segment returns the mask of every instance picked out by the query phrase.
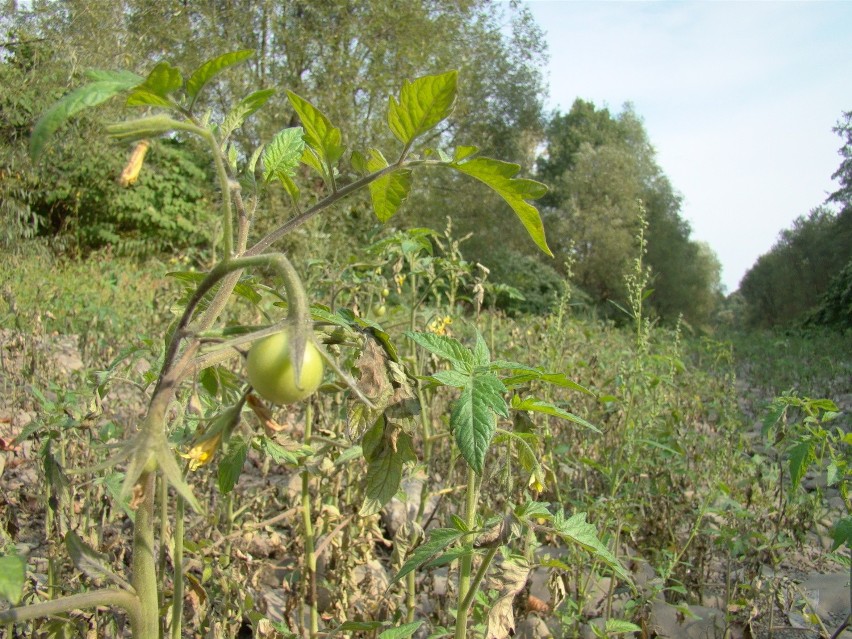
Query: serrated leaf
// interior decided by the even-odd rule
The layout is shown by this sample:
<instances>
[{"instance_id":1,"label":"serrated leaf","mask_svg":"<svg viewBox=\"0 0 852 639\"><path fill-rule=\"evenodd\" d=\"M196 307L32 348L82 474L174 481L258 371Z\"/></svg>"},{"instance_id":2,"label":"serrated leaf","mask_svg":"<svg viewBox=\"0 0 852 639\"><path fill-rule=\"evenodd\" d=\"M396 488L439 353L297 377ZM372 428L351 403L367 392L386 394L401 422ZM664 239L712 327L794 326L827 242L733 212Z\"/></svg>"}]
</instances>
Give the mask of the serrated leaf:
<instances>
[{"instance_id":1,"label":"serrated leaf","mask_svg":"<svg viewBox=\"0 0 852 639\"><path fill-rule=\"evenodd\" d=\"M429 377L443 385L458 388L463 388L468 382L470 378L469 373L466 373L455 370L447 370L443 371L438 371Z\"/></svg>"},{"instance_id":2,"label":"serrated leaf","mask_svg":"<svg viewBox=\"0 0 852 639\"><path fill-rule=\"evenodd\" d=\"M415 138L429 130L450 115L455 104L457 92L457 82L458 72L454 70L438 75L426 75L411 82L405 81L398 98L389 97L388 123L392 133L407 147Z\"/></svg>"},{"instance_id":3,"label":"serrated leaf","mask_svg":"<svg viewBox=\"0 0 852 639\"><path fill-rule=\"evenodd\" d=\"M596 528L586 521L586 513L578 513L565 520L561 512L557 512L553 519L553 525L559 535L566 539L583 547L605 563L614 570L617 575L626 581L630 581L630 577L618 560L598 538Z\"/></svg>"},{"instance_id":4,"label":"serrated leaf","mask_svg":"<svg viewBox=\"0 0 852 639\"><path fill-rule=\"evenodd\" d=\"M476 340L474 348L472 352L475 366L488 366L490 363L490 352L486 343L481 333L477 329L476 336Z\"/></svg>"},{"instance_id":5,"label":"serrated leaf","mask_svg":"<svg viewBox=\"0 0 852 639\"><path fill-rule=\"evenodd\" d=\"M454 369L467 373L472 371L475 362L473 353L458 341L451 337L429 333L406 332L405 336L435 355L450 362Z\"/></svg>"},{"instance_id":6,"label":"serrated leaf","mask_svg":"<svg viewBox=\"0 0 852 639\"><path fill-rule=\"evenodd\" d=\"M832 551L836 551L840 547L845 544L848 548L852 549L852 517L847 516L838 521L833 528L831 533L833 541Z\"/></svg>"},{"instance_id":7,"label":"serrated leaf","mask_svg":"<svg viewBox=\"0 0 852 639\"><path fill-rule=\"evenodd\" d=\"M38 121L34 127L30 142L30 154L34 163L38 160L47 141L66 120L83 110L100 104L120 93L137 85L142 81L142 77L131 73L110 74L108 79L101 79L78 88L61 99L47 110Z\"/></svg>"},{"instance_id":8,"label":"serrated leaf","mask_svg":"<svg viewBox=\"0 0 852 639\"><path fill-rule=\"evenodd\" d=\"M248 49L226 53L207 61L192 73L186 84L186 93L191 99L193 103L201 90L211 79L225 69L249 58L254 54L254 50Z\"/></svg>"},{"instance_id":9,"label":"serrated leaf","mask_svg":"<svg viewBox=\"0 0 852 639\"><path fill-rule=\"evenodd\" d=\"M827 486L833 486L840 480L841 476L840 470L838 464L833 461L828 464L826 471L826 482Z\"/></svg>"},{"instance_id":10,"label":"serrated leaf","mask_svg":"<svg viewBox=\"0 0 852 639\"><path fill-rule=\"evenodd\" d=\"M342 144L342 136L339 128L333 126L328 118L318 109L309 102L291 91L287 91L287 95L293 107L298 115L305 130L305 142L316 152L322 163L329 167L333 167L342 156L345 148Z\"/></svg>"},{"instance_id":11,"label":"serrated leaf","mask_svg":"<svg viewBox=\"0 0 852 639\"><path fill-rule=\"evenodd\" d=\"M365 500L360 511L359 516L365 517L376 513L393 498L399 489L401 483L403 464L416 460L413 450L411 437L405 433L399 433L396 442L396 451L384 441L379 453L374 455L368 466L365 493Z\"/></svg>"},{"instance_id":12,"label":"serrated leaf","mask_svg":"<svg viewBox=\"0 0 852 639\"><path fill-rule=\"evenodd\" d=\"M788 451L791 477L791 481L794 487L799 486L801 480L804 476L810 463L815 459L815 450L813 442L808 440L799 442Z\"/></svg>"},{"instance_id":13,"label":"serrated leaf","mask_svg":"<svg viewBox=\"0 0 852 639\"><path fill-rule=\"evenodd\" d=\"M614 634L620 634L636 632L641 632L642 628L632 623L627 621L610 618L606 620L604 630L607 635Z\"/></svg>"},{"instance_id":14,"label":"serrated leaf","mask_svg":"<svg viewBox=\"0 0 852 639\"><path fill-rule=\"evenodd\" d=\"M23 593L23 588L26 577L26 564L23 558L17 555L0 555L0 599L4 599L13 605L17 605L21 600Z\"/></svg>"},{"instance_id":15,"label":"serrated leaf","mask_svg":"<svg viewBox=\"0 0 852 639\"><path fill-rule=\"evenodd\" d=\"M552 257L553 255L547 244L543 224L538 210L525 200L541 198L547 191L547 187L542 183L532 180L512 177L521 169L519 165L489 158L474 158L464 162L454 162L448 166L477 179L490 187L506 201L518 217L534 242L543 252Z\"/></svg>"},{"instance_id":16,"label":"serrated leaf","mask_svg":"<svg viewBox=\"0 0 852 639\"><path fill-rule=\"evenodd\" d=\"M483 470L485 456L496 428L495 412L503 416L509 416L503 394L507 391L501 381L491 373L479 373L471 376L470 382L463 390L458 400L454 402L450 418L450 424L456 443L463 458L474 471L481 475Z\"/></svg>"},{"instance_id":17,"label":"serrated leaf","mask_svg":"<svg viewBox=\"0 0 852 639\"><path fill-rule=\"evenodd\" d=\"M391 585L396 583L412 571L417 569L444 551L452 544L468 533L454 529L435 529L429 532L428 540L416 548L391 581Z\"/></svg>"},{"instance_id":18,"label":"serrated leaf","mask_svg":"<svg viewBox=\"0 0 852 639\"><path fill-rule=\"evenodd\" d=\"M134 106L149 105L171 107L172 103L167 96L181 87L183 83L183 78L179 70L165 61L159 63L151 70L146 79L131 92L126 102L126 106Z\"/></svg>"},{"instance_id":19,"label":"serrated leaf","mask_svg":"<svg viewBox=\"0 0 852 639\"><path fill-rule=\"evenodd\" d=\"M406 639L411 636L419 629L423 622L424 621L420 620L385 630L385 631L379 634L379 639Z\"/></svg>"},{"instance_id":20,"label":"serrated leaf","mask_svg":"<svg viewBox=\"0 0 852 639\"><path fill-rule=\"evenodd\" d=\"M263 437L261 441L261 447L272 459L277 464L282 464L298 465L301 459L311 454L311 450L305 447L291 448L289 449L282 445L267 437Z\"/></svg>"},{"instance_id":21,"label":"serrated leaf","mask_svg":"<svg viewBox=\"0 0 852 639\"><path fill-rule=\"evenodd\" d=\"M519 396L514 396L512 400L512 408L516 410L522 410L538 412L570 421L598 433L602 433L599 429L587 421L574 414L556 406L553 404L539 399L535 397L528 397L521 400Z\"/></svg>"},{"instance_id":22,"label":"serrated leaf","mask_svg":"<svg viewBox=\"0 0 852 639\"><path fill-rule=\"evenodd\" d=\"M282 176L292 177L299 164L304 148L303 131L302 127L290 127L282 130L267 144L263 151L264 179L267 183L274 179L278 179Z\"/></svg>"},{"instance_id":23,"label":"serrated leaf","mask_svg":"<svg viewBox=\"0 0 852 639\"><path fill-rule=\"evenodd\" d=\"M230 439L227 452L224 456L219 464L218 471L218 486L221 493L226 494L230 492L236 484L242 471L246 458L248 450L248 443L238 435Z\"/></svg>"},{"instance_id":24,"label":"serrated leaf","mask_svg":"<svg viewBox=\"0 0 852 639\"><path fill-rule=\"evenodd\" d=\"M238 128L244 123L247 118L261 108L275 92L274 88L257 90L244 98L227 113L220 127L220 139L225 140Z\"/></svg>"}]
</instances>

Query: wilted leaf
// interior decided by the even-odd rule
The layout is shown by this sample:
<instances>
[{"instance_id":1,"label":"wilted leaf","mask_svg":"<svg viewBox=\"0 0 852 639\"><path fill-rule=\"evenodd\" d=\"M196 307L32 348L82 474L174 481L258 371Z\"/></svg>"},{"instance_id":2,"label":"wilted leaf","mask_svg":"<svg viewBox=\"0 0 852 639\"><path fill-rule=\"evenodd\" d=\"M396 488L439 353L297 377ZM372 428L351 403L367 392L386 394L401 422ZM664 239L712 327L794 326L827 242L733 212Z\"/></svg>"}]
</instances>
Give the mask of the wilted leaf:
<instances>
[{"instance_id":1,"label":"wilted leaf","mask_svg":"<svg viewBox=\"0 0 852 639\"><path fill-rule=\"evenodd\" d=\"M488 620L485 639L505 639L515 635L515 624L513 610L513 601L516 595L525 587L530 570L529 566L519 560L505 560L499 564L496 571L488 578L488 589L498 590L498 599L493 603L488 615Z\"/></svg>"},{"instance_id":2,"label":"wilted leaf","mask_svg":"<svg viewBox=\"0 0 852 639\"><path fill-rule=\"evenodd\" d=\"M108 567L108 557L96 551L87 544L73 531L68 531L65 536L65 546L76 568L93 579L107 578L119 583L125 582Z\"/></svg>"}]
</instances>

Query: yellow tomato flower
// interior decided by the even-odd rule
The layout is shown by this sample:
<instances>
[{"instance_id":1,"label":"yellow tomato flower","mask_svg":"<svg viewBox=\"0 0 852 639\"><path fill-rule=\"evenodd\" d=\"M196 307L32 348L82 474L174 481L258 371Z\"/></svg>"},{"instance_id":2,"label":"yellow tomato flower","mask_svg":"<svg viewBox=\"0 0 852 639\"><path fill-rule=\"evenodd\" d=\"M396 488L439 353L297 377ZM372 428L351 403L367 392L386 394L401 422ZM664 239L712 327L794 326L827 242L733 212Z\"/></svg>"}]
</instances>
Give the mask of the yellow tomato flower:
<instances>
[{"instance_id":1,"label":"yellow tomato flower","mask_svg":"<svg viewBox=\"0 0 852 639\"><path fill-rule=\"evenodd\" d=\"M190 470L195 471L200 467L210 462L221 444L222 436L222 432L220 431L211 436L202 439L196 442L190 450L185 454L181 454L181 457L188 459Z\"/></svg>"}]
</instances>

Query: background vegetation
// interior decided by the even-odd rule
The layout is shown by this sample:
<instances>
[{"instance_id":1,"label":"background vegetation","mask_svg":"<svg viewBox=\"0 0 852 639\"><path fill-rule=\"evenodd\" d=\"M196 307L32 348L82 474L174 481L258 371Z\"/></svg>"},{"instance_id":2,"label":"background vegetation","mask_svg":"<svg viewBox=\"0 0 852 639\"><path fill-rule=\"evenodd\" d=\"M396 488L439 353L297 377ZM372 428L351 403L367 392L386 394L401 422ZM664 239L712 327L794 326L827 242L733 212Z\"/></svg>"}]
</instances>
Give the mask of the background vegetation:
<instances>
[{"instance_id":1,"label":"background vegetation","mask_svg":"<svg viewBox=\"0 0 852 639\"><path fill-rule=\"evenodd\" d=\"M277 89L268 102L234 137L242 161L261 140L298 121L283 90L308 97L344 130L344 145L387 145L386 102L404 78L458 68L460 93L453 117L430 134L429 145L453 147L475 142L485 154L516 162L551 188L540 207L554 260L536 253L501 198L454 175L424 174L391 225L378 226L366 196L345 201L332 216L311 221L282 242L318 305L380 323L425 378L442 370L439 358L418 351L402 334L416 326L472 345L480 333L494 360L530 362L593 391L589 395L533 377L518 386L541 402L539 410L517 411L512 430L542 459L538 466L516 440L499 440L481 491L490 497L482 517L499 517L530 498L586 514L635 579L628 589L608 564L560 541L543 516L515 545L546 587L523 592L523 614L542 612L568 635L620 633L592 620L625 621L624 631L652 636L655 602L681 608L715 601L730 628L771 628L773 611L805 606L779 572L785 561L816 571L849 564L838 550L848 540L836 523L848 515L848 438L852 372L852 126L847 112L836 127L842 141L839 190L788 229L727 299L719 281L720 265L711 248L694 240L676 189L658 164L640 115L628 103L617 113L578 98L567 113L545 113L541 63L546 54L540 30L521 5L471 0L452 2L337 1L89 2L14 2L0 19L0 243L3 415L2 451L48 464L60 447L78 468L100 464L108 447L128 437L162 355L162 341L195 271L206 271L216 260L221 231L209 157L197 143L179 134L152 142L137 182L124 186L118 178L134 148L105 138L103 124L120 119L117 102L75 120L60 131L37 166L27 154L32 124L49 105L83 82L87 68L130 69L143 75L161 58L188 69L225 50L256 49L240 73L227 73L212 87L211 114L218 116L255 89ZM405 621L415 608L436 637L453 624L449 595L438 586L443 566L426 567L410 584L388 583L430 526L463 513L459 460L444 428L454 397L448 388L428 386L429 429L413 439L422 461L406 466L403 524L384 513L359 518L365 468L352 450L340 388L328 388L309 406L318 421L312 436L302 430L303 408L282 409L252 425L270 441L277 425L286 430L285 454L262 443L244 453L249 462L237 493L222 489L222 474L203 468L194 479L211 510L187 521L188 627L200 636L275 635L305 624L308 543L294 511L297 498L309 500L322 550L314 599L326 630L349 619ZM97 579L61 560L56 541L74 530L121 565L126 551L117 541L125 514L110 476L69 489L54 478L26 483L23 469L3 498L2 549L46 543L25 596L32 600L90 587ZM229 327L262 322L280 312L275 296L253 281L226 319ZM32 625L33 636L120 632L120 620L97 614ZM202 378L204 393L225 402L238 386L237 372L223 367ZM275 190L255 221L258 236L283 221L286 194ZM470 611L477 632L485 632L501 588L484 588ZM790 454L814 447L799 465L829 479L798 492ZM295 459L300 435L323 462ZM18 435L30 428L41 449L16 449ZM325 185L299 174L308 197L318 196ZM578 416L601 432L565 425L564 413ZM194 390L192 409L207 415L217 407L199 404ZM79 518L52 517L57 502ZM191 437L187 424L174 437Z\"/></svg>"}]
</instances>

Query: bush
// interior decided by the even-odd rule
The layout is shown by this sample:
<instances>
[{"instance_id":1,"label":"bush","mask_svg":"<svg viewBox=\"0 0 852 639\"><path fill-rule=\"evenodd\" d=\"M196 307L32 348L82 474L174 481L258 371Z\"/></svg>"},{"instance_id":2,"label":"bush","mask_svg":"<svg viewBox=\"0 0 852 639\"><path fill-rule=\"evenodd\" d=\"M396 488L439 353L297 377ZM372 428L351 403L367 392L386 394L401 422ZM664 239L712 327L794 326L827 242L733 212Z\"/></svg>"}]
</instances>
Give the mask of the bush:
<instances>
[{"instance_id":1,"label":"bush","mask_svg":"<svg viewBox=\"0 0 852 639\"><path fill-rule=\"evenodd\" d=\"M496 298L496 307L511 314L519 313L544 314L553 310L567 283L556 270L532 256L510 250L499 250L494 252L492 260L485 264L491 271L489 279L490 283L513 288L520 292L524 299L519 299L505 290L501 291L499 286Z\"/></svg>"}]
</instances>

